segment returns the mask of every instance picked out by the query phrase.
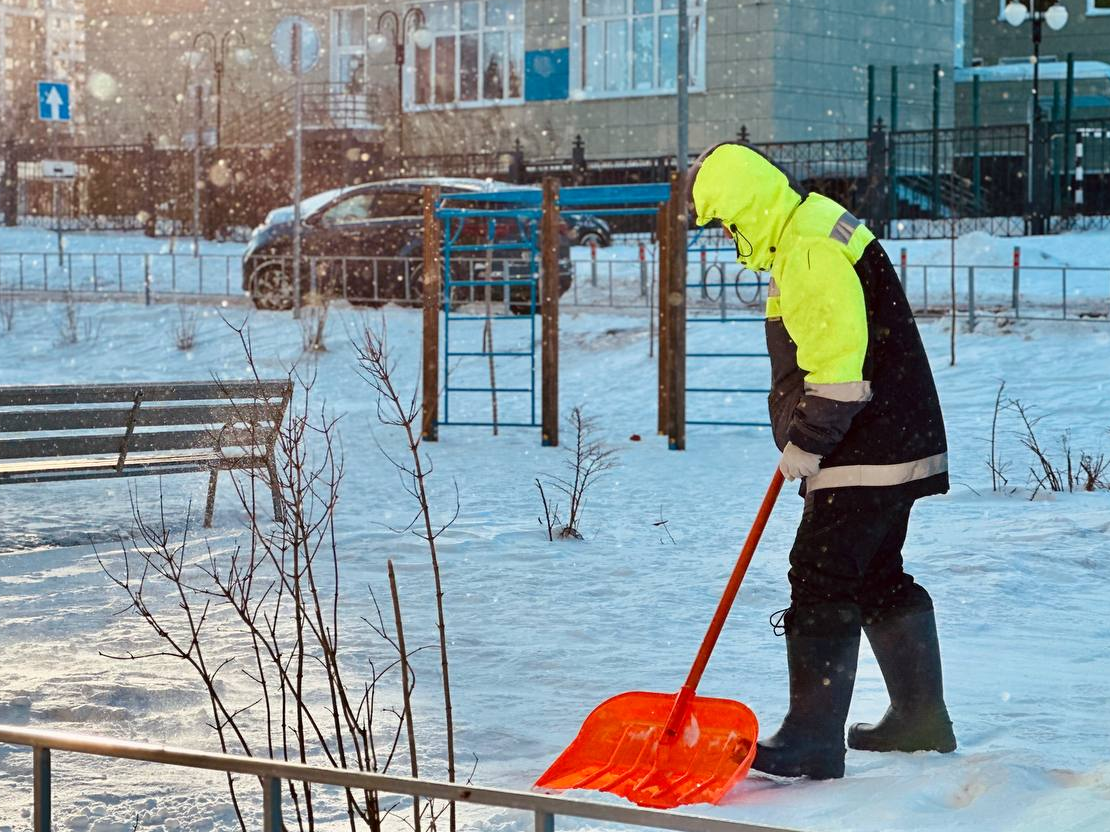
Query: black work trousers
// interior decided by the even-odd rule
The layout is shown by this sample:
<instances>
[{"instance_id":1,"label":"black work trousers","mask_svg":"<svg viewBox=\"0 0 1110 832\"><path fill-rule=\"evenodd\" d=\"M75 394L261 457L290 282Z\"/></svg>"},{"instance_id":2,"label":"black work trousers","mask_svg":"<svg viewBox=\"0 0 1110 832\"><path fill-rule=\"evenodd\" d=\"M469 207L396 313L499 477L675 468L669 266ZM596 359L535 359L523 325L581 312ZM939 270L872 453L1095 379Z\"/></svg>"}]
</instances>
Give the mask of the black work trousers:
<instances>
[{"instance_id":1,"label":"black work trousers","mask_svg":"<svg viewBox=\"0 0 1110 832\"><path fill-rule=\"evenodd\" d=\"M790 556L791 599L793 607L817 605L858 605L863 624L870 623L896 611L901 614L913 607L931 607L929 596L904 569L902 551L913 501L888 488L855 488L820 490L807 495L802 518Z\"/></svg>"}]
</instances>

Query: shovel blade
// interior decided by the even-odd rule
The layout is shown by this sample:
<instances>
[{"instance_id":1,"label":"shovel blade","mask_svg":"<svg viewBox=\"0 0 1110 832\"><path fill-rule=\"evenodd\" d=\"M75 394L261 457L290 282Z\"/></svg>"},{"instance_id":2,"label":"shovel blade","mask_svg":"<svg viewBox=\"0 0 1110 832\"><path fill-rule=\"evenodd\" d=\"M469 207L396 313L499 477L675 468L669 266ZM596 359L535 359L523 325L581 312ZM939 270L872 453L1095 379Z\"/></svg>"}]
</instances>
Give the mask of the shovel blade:
<instances>
[{"instance_id":1,"label":"shovel blade","mask_svg":"<svg viewBox=\"0 0 1110 832\"><path fill-rule=\"evenodd\" d=\"M695 803L716 803L748 773L755 754L758 725L754 712L741 703L724 699L693 697L677 737L663 743L664 728L676 699L675 694L628 692L605 701L589 715L574 741L536 782L536 787L555 790L588 789L612 793L645 807L668 808Z\"/></svg>"}]
</instances>

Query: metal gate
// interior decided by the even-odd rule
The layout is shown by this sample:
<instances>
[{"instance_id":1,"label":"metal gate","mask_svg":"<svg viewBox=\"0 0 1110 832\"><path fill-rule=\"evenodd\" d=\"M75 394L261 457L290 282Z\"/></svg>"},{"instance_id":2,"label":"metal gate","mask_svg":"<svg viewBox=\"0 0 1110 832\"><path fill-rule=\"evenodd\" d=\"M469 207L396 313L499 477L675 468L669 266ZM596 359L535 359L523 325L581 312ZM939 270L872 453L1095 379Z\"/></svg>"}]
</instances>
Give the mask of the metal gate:
<instances>
[{"instance_id":1,"label":"metal gate","mask_svg":"<svg viewBox=\"0 0 1110 832\"><path fill-rule=\"evenodd\" d=\"M445 195L439 198L435 214L443 226L443 375L440 425L492 427L536 427L540 425L537 402L537 315L540 306L541 228L544 193L535 187L499 191ZM558 211L608 217L654 216L669 196L669 186L661 184L571 187L559 189ZM567 240L560 245L558 265L560 289L566 291L574 277ZM476 404L476 397L489 397L488 405Z\"/></svg>"}]
</instances>

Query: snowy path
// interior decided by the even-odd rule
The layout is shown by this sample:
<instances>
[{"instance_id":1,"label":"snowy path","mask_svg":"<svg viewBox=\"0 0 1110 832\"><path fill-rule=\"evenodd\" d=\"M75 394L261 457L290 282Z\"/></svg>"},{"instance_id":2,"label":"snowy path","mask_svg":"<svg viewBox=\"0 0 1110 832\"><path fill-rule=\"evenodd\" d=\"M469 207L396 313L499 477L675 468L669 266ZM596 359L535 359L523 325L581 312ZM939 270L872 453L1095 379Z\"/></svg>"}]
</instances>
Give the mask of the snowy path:
<instances>
[{"instance_id":1,"label":"snowy path","mask_svg":"<svg viewBox=\"0 0 1110 832\"><path fill-rule=\"evenodd\" d=\"M1044 415L1041 440L1050 445L1068 427L1078 449L1110 444L1110 332L1100 327L1040 325L960 335L959 366L947 367L948 331L935 322L923 329L947 414L955 484L952 494L919 503L906 551L909 568L936 597L950 704L962 748L954 756L849 754L846 780L784 786L751 777L723 807L693 807L702 813L811 830L1089 830L1110 828L1110 692L1110 588L1110 496L1103 492L1038 499L992 495L985 460L996 381ZM479 759L475 782L524 789L572 737L590 708L623 689L674 690L683 677L777 456L765 431L691 428L688 453L672 454L654 434L654 366L647 356L647 324L638 316L563 316L562 407L583 404L621 454L621 468L597 486L585 518L586 543L549 545L535 519L541 510L532 479L559 470L563 452L539 447L538 431L509 430L496 440L480 429L448 428L430 452L437 467L431 498L444 514L453 506L455 478L463 494L461 518L442 543L460 760ZM170 663L120 664L98 654L154 645L103 577L86 539L106 541L129 524L128 485L147 503L157 497L155 481L5 487L0 495L0 720L213 748L202 696L185 670ZM348 474L339 518L348 638L360 643L368 582L383 597L387 556L397 561L411 644L434 640L429 569L420 542L385 529L410 513L370 436L374 402L356 374L343 326L356 324L350 314L332 323L329 352L320 359L320 391L340 414ZM98 342L57 347L56 308L25 303L17 313L15 334L0 337L0 384L237 376L244 372L238 346L214 312L205 318L195 352L180 354L170 344L174 310L105 304L86 309L103 322ZM229 809L220 780L178 771L59 757L56 807L61 829L128 830L138 812L148 829L229 829ZM701 691L743 700L772 731L786 706L785 649L766 624L767 615L787 605L786 556L802 504L788 494L777 509ZM30 795L29 753L4 748L0 753L0 828L25 829ZM418 660L420 737L429 776L442 774L435 659L427 652ZM295 357L301 333L287 316L256 314L251 320L257 351L271 371ZM416 380L419 315L390 309L389 332L406 382ZM850 719L874 719L886 705L881 677L865 648ZM204 497L204 477L176 476L162 481L168 507L177 517ZM223 488L211 540L219 552L231 548L240 520L230 488ZM523 814L473 810L468 828L504 832L530 828ZM1027 460L1006 418L1004 447L1019 485ZM662 507L676 546L656 526Z\"/></svg>"}]
</instances>

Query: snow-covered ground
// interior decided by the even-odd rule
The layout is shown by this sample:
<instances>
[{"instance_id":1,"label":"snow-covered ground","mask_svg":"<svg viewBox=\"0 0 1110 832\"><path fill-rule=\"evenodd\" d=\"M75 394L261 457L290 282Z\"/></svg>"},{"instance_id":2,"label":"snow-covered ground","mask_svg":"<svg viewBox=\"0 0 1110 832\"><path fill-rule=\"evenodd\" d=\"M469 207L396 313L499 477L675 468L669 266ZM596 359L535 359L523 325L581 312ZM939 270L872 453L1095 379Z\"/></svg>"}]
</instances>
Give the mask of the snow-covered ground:
<instances>
[{"instance_id":1,"label":"snow-covered ground","mask_svg":"<svg viewBox=\"0 0 1110 832\"><path fill-rule=\"evenodd\" d=\"M1110 745L1109 494L992 494L985 460L997 382L1044 417L1037 430L1051 448L1066 429L1075 448L1096 451L1110 443L1110 328L1091 325L987 322L959 337L957 366L948 367L949 331L942 321L921 324L947 415L954 484L951 494L918 503L906 550L908 567L936 597L949 703L961 746L953 756L849 753L846 780L785 786L752 776L720 807L696 806L685 811L810 830L1090 830L1110 828ZM686 453L669 452L655 433L655 375L645 314L563 313L561 379L563 412L580 403L620 454L621 467L595 487L584 519L585 543L548 543L533 479L558 472L566 451L540 448L539 430L446 427L428 452L435 464L431 498L439 516L451 515L457 482L462 497L459 521L440 541L460 765L481 784L526 788L569 741L594 705L622 690L675 690L680 685L778 456L765 429L690 428ZM166 660L121 664L100 654L154 648L155 638L129 614L97 564L89 538L109 561L119 553L111 539L131 524L128 488L148 507L158 500L158 482L137 480L5 487L0 494L0 721L215 749L203 694L187 670ZM361 618L369 608L366 585L387 598L385 559L397 563L410 645L435 641L430 569L419 541L389 531L411 512L374 440L391 447L399 439L376 422L372 391L358 378L348 337L361 318L343 311L331 320L328 352L318 358L318 393L338 416L347 467L338 517L346 640L359 653L375 648ZM100 327L97 341L58 345L59 306L27 301L17 307L14 333L0 336L0 384L242 377L246 371L237 340L213 309L205 313L195 349L182 354L172 344L173 308L106 303L80 307ZM59 828L102 832L133 827L192 830L229 829L232 817L221 778L166 768L57 755L55 805ZM742 700L772 732L788 704L784 647L767 626L768 614L787 605L786 560L802 502L789 493L780 501L700 692ZM436 656L418 655L418 724L425 774L441 777L443 747ZM30 753L5 747L0 750L0 828L29 828ZM302 333L287 314L253 313L249 323L264 370L274 374L298 358ZM420 316L391 308L385 315L403 383L418 379ZM850 719L873 719L884 709L886 691L865 646ZM209 540L218 557L232 550L243 522L232 490L224 485ZM188 504L203 501L205 477L185 475L162 479L168 513L179 528ZM759 326L702 328L705 347L735 352L761 346ZM467 828L503 832L530 828L530 815L467 808ZM1013 485L1023 486L1031 459L1017 441L1015 416L1006 414L1000 431ZM705 417L758 415L759 396L701 402ZM511 321L496 334L499 349L526 345L530 327ZM760 365L717 380L763 387L765 368ZM452 399L452 419L486 416L482 397L466 406ZM480 347L478 330L457 328L455 349ZM919 253L945 263L943 245L917 243ZM512 385L522 371L506 359L498 383ZM1062 262L1077 246L1042 240ZM343 829L339 800L318 810ZM522 404L505 396L501 418L512 419ZM458 379L487 372L481 365L458 368ZM1004 256L1007 240L982 256ZM565 818L559 828L586 828Z\"/></svg>"}]
</instances>

